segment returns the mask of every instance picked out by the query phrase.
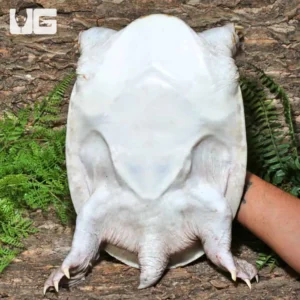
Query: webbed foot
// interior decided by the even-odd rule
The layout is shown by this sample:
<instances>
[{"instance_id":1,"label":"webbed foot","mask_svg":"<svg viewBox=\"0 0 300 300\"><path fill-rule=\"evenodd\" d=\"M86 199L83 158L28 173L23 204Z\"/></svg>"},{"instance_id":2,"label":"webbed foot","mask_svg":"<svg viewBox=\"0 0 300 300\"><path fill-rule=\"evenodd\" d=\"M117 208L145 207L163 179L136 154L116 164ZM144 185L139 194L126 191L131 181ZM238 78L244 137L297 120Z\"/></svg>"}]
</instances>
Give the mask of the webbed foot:
<instances>
[{"instance_id":1,"label":"webbed foot","mask_svg":"<svg viewBox=\"0 0 300 300\"><path fill-rule=\"evenodd\" d=\"M67 279L66 284L68 286L72 286L85 279L85 276L92 266L93 262L98 259L99 253L100 239L96 233L85 225L85 221L80 220L80 218L77 218L77 224L75 232L71 250L65 259L62 264L58 269L54 270L46 281L44 286L43 293L45 294L50 287L54 288L58 293L61 280L64 276Z\"/></svg>"},{"instance_id":2,"label":"webbed foot","mask_svg":"<svg viewBox=\"0 0 300 300\"><path fill-rule=\"evenodd\" d=\"M258 272L255 266L252 265L246 261L238 258L234 258L236 268L237 272L237 278L239 278L243 280L248 286L251 290L251 281L254 277L258 283Z\"/></svg>"}]
</instances>

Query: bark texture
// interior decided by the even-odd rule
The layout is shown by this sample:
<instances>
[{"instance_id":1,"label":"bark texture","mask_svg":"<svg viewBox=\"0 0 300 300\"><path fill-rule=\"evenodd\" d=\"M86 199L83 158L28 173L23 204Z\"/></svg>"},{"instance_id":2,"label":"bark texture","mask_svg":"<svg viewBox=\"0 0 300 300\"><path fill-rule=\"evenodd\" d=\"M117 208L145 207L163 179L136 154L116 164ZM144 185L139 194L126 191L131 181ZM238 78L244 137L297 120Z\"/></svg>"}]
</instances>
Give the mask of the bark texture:
<instances>
[{"instance_id":1,"label":"bark texture","mask_svg":"<svg viewBox=\"0 0 300 300\"><path fill-rule=\"evenodd\" d=\"M0 0L0 110L10 107L14 108L40 100L67 74L74 70L79 54L74 47L76 38L80 31L95 26L103 26L119 30L140 16L155 13L164 13L180 17L197 31L232 22L236 23L244 27L245 38L242 51L237 55L237 63L242 74L250 74L245 63L250 62L262 69L284 87L291 99L297 134L300 141L300 95L299 91L300 55L300 0L294 0L156 0L46 0ZM235 285L225 276L217 271L203 259L191 266L170 271L156 287L140 291L136 289L138 282L138 271L112 260L105 260L97 265L86 281L70 292L63 290L59 299L299 299L300 282L280 268L274 274L266 270L262 272L261 282L255 286L251 293L245 284L239 283ZM42 231L26 241L28 248L0 277L0 299L42 299L42 285L53 267L60 264L67 252L71 243L72 230L61 226L52 218L45 219L40 216L33 216ZM57 20L58 30L56 35L10 35L9 30L9 8L16 8L20 15L25 15L25 8L56 8L58 12ZM240 254L253 263L257 255L248 247L239 248ZM45 299L58 299L54 293L49 293Z\"/></svg>"},{"instance_id":2,"label":"bark texture","mask_svg":"<svg viewBox=\"0 0 300 300\"><path fill-rule=\"evenodd\" d=\"M101 260L83 282L69 290L60 287L59 295L50 290L43 298L42 290L45 281L53 269L60 265L70 249L73 231L70 227L62 227L51 212L46 218L39 211L31 214L31 218L35 220L35 225L39 228L40 232L25 241L27 249L0 275L0 299L25 300L47 299L74 300L119 300L123 299L134 300L164 300L179 299L204 300L208 299L215 300L295 300L299 299L300 289L299 277L287 268L277 268L271 273L267 267L260 272L260 283L253 282L251 292L244 282L240 281L233 283L229 275L218 270L203 257L187 267L169 270L156 286L142 290L137 289L139 278L139 271L116 261L106 255L102 255ZM254 251L257 247L261 248L261 244L244 230L235 227L234 242L232 249L234 254L254 264L258 254Z\"/></svg>"},{"instance_id":3,"label":"bark texture","mask_svg":"<svg viewBox=\"0 0 300 300\"><path fill-rule=\"evenodd\" d=\"M241 73L247 74L246 62L253 63L275 78L286 90L292 102L294 118L297 125L297 132L300 137L300 90L299 86L300 62L300 0L188 0L184 1L176 0L43 0L0 0L0 108L4 109L7 105L16 107L23 104L39 100L67 73L74 69L79 55L74 47L76 38L80 31L95 26L106 26L117 30L122 28L132 21L141 16L154 13L164 13L177 16L185 21L197 31L231 22L235 22L245 28L245 38L243 48L237 57L237 62L240 67ZM26 15L25 8L56 8L58 12L57 20L58 28L57 35L10 35L9 30L9 8L16 8L19 15Z\"/></svg>"}]
</instances>

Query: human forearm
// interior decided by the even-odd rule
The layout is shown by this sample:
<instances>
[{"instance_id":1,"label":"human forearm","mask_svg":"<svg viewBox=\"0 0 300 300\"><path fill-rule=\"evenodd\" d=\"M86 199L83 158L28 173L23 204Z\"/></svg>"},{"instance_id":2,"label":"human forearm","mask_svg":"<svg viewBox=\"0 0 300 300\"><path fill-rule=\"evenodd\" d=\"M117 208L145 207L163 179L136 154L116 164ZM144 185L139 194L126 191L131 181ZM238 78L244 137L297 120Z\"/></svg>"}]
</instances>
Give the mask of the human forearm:
<instances>
[{"instance_id":1,"label":"human forearm","mask_svg":"<svg viewBox=\"0 0 300 300\"><path fill-rule=\"evenodd\" d=\"M273 249L279 256L298 272L300 272L300 200L268 183L256 176L248 172L246 180L247 189L239 209L237 216L237 220Z\"/></svg>"}]
</instances>

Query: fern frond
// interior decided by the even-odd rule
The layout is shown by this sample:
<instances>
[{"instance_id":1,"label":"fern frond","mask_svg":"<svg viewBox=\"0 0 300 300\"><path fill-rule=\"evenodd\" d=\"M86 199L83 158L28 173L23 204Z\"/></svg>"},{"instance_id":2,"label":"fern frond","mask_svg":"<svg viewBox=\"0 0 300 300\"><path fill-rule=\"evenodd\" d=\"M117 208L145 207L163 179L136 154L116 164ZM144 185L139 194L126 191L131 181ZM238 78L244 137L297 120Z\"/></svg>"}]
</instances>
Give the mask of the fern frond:
<instances>
[{"instance_id":1,"label":"fern frond","mask_svg":"<svg viewBox=\"0 0 300 300\"><path fill-rule=\"evenodd\" d=\"M57 209L57 214L65 224L73 213L68 189L64 154L65 146L65 128L53 130L52 123L58 119L60 112L59 107L67 88L75 75L71 74L58 84L48 96L40 103L36 102L33 108L25 107L15 114L5 113L0 121L0 125L3 129L0 134L0 273L10 263L23 246L22 239L37 231L31 221L24 217L25 211L40 208L45 211L52 205Z\"/></svg>"},{"instance_id":2,"label":"fern frond","mask_svg":"<svg viewBox=\"0 0 300 300\"><path fill-rule=\"evenodd\" d=\"M253 172L259 175L265 179L271 179L272 183L277 185L282 182L286 173L287 163L291 158L286 154L290 151L290 147L289 143L283 143L286 137L281 125L278 121L278 113L272 103L272 100L268 99L264 91L257 82L253 82L246 79L242 79L241 84L241 88L243 95L246 116L247 138L249 157L248 168Z\"/></svg>"},{"instance_id":3,"label":"fern frond","mask_svg":"<svg viewBox=\"0 0 300 300\"><path fill-rule=\"evenodd\" d=\"M41 103L36 103L34 106L34 110L33 114L34 116L33 125L40 123L49 123L57 120L59 112L59 107L66 91L76 74L75 73L71 73L64 78L49 94L49 95L45 97Z\"/></svg>"},{"instance_id":4,"label":"fern frond","mask_svg":"<svg viewBox=\"0 0 300 300\"><path fill-rule=\"evenodd\" d=\"M259 79L263 86L267 88L271 93L275 95L276 98L280 99L284 108L284 113L285 121L289 129L289 135L291 139L292 145L292 151L294 156L297 158L299 154L297 148L297 144L295 134L294 126L292 117L292 113L290 101L288 96L284 90L283 91L282 87L275 83L273 79L256 66L252 65L251 65L256 71L259 75Z\"/></svg>"},{"instance_id":5,"label":"fern frond","mask_svg":"<svg viewBox=\"0 0 300 300\"><path fill-rule=\"evenodd\" d=\"M17 250L12 250L6 247L2 247L0 243L0 273L10 264L17 255L20 252Z\"/></svg>"},{"instance_id":6,"label":"fern frond","mask_svg":"<svg viewBox=\"0 0 300 300\"><path fill-rule=\"evenodd\" d=\"M267 266L270 268L270 272L272 272L279 264L279 257L273 252L269 253L271 254L259 253L258 260L257 258L256 263L258 270L260 270L265 267Z\"/></svg>"}]
</instances>

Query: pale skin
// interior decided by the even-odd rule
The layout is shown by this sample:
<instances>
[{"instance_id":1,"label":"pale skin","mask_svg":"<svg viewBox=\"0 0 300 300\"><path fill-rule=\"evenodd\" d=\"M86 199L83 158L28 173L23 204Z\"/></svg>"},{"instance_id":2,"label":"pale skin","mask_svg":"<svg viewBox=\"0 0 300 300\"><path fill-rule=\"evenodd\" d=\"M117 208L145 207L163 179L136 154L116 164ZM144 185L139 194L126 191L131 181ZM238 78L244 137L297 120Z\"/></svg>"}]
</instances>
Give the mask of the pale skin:
<instances>
[{"instance_id":1,"label":"pale skin","mask_svg":"<svg viewBox=\"0 0 300 300\"><path fill-rule=\"evenodd\" d=\"M238 37L232 24L210 31L206 31L198 35L179 19L156 15L134 22L121 32L99 28L93 28L83 33L79 39L82 53L77 67L78 77L72 93L67 126L67 170L72 199L78 216L71 250L59 269L53 271L45 284L44 293L50 286L58 290L60 279L65 275L73 285L84 276L92 263L98 258L99 248L107 243L134 254L133 259L118 252L111 252L115 257L141 270L139 288L146 288L156 283L170 264L175 267L192 261L204 254L221 269L229 272L234 282L238 277L251 287L250 281L257 276L257 269L247 262L234 257L231 252L231 226L242 194L246 169L246 141L241 93L238 84L237 69L232 58L237 48ZM186 253L173 264L174 255ZM143 43L138 43L141 36L147 36Z\"/></svg>"},{"instance_id":2,"label":"pale skin","mask_svg":"<svg viewBox=\"0 0 300 300\"><path fill-rule=\"evenodd\" d=\"M237 216L238 223L239 222L267 244L289 264L296 272L300 273L300 263L299 258L300 256L299 237L300 219L299 221L300 207L300 201L295 197L287 193L264 181L260 178L247 171L245 186L245 191ZM291 245L291 247L286 247L286 245ZM280 226L282 224L285 226Z\"/></svg>"}]
</instances>

